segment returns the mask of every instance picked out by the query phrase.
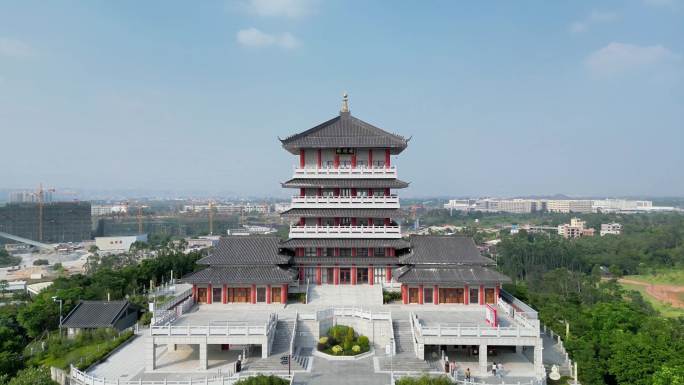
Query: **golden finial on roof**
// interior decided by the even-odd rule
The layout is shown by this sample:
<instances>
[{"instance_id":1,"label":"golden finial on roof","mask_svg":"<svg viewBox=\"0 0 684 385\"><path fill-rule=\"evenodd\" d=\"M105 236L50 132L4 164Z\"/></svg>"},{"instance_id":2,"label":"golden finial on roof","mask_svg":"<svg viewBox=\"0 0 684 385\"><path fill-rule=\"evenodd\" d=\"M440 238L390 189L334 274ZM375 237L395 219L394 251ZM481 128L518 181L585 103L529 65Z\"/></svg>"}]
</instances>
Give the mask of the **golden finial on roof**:
<instances>
[{"instance_id":1,"label":"golden finial on roof","mask_svg":"<svg viewBox=\"0 0 684 385\"><path fill-rule=\"evenodd\" d=\"M349 113L348 96L349 95L345 92L343 95L342 107L341 108L340 112L345 113Z\"/></svg>"}]
</instances>

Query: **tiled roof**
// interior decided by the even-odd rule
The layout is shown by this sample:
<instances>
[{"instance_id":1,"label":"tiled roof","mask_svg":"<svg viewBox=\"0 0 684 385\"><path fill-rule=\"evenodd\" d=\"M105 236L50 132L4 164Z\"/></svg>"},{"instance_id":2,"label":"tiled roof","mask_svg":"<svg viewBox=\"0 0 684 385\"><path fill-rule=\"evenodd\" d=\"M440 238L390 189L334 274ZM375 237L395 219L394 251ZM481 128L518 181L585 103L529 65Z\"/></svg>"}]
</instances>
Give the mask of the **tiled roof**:
<instances>
[{"instance_id":1,"label":"tiled roof","mask_svg":"<svg viewBox=\"0 0 684 385\"><path fill-rule=\"evenodd\" d=\"M402 239L304 239L294 238L281 243L281 247L285 248L310 247L332 248L335 247L343 248L360 247L373 248L390 247L398 249L408 248L411 245L406 241Z\"/></svg>"},{"instance_id":2,"label":"tiled roof","mask_svg":"<svg viewBox=\"0 0 684 385\"><path fill-rule=\"evenodd\" d=\"M390 133L352 116L348 113L340 113L340 115L303 132L293 135L281 140L283 147L292 153L297 155L299 148L341 148L345 147L358 148L389 148L395 155L406 149L408 140L399 135Z\"/></svg>"},{"instance_id":3,"label":"tiled roof","mask_svg":"<svg viewBox=\"0 0 684 385\"><path fill-rule=\"evenodd\" d=\"M441 267L437 268L424 267L408 267L406 266L396 270L395 276L398 282L405 283L445 283L461 285L462 284L483 284L506 283L511 281L508 277L498 272L485 267L479 266L456 268Z\"/></svg>"},{"instance_id":4,"label":"tiled roof","mask_svg":"<svg viewBox=\"0 0 684 385\"><path fill-rule=\"evenodd\" d=\"M312 264L331 265L335 263L350 266L351 264L362 265L372 264L380 266L383 266L388 264L395 265L399 263L398 258L394 257L294 257L295 263Z\"/></svg>"},{"instance_id":5,"label":"tiled roof","mask_svg":"<svg viewBox=\"0 0 684 385\"><path fill-rule=\"evenodd\" d=\"M399 209L347 208L338 209L336 208L326 209L300 208L294 208L284 212L280 215L295 217L319 217L323 218L344 217L369 218L396 218L406 216Z\"/></svg>"},{"instance_id":6,"label":"tiled roof","mask_svg":"<svg viewBox=\"0 0 684 385\"><path fill-rule=\"evenodd\" d=\"M135 306L126 301L81 301L65 318L61 325L68 328L96 328L111 327L119 319L120 315L125 314L125 310L130 306Z\"/></svg>"},{"instance_id":7,"label":"tiled roof","mask_svg":"<svg viewBox=\"0 0 684 385\"><path fill-rule=\"evenodd\" d=\"M289 256L283 255L279 253L280 238L276 236L227 236L220 239L218 246L214 249L210 255L199 260L197 263L207 265L263 265L286 264L289 260Z\"/></svg>"},{"instance_id":8,"label":"tiled roof","mask_svg":"<svg viewBox=\"0 0 684 385\"><path fill-rule=\"evenodd\" d=\"M482 256L476 246L472 238L459 236L432 236L412 235L409 240L411 244L411 252L401 258L403 263L412 264L430 264L453 265L489 265L495 263L490 259Z\"/></svg>"},{"instance_id":9,"label":"tiled roof","mask_svg":"<svg viewBox=\"0 0 684 385\"><path fill-rule=\"evenodd\" d=\"M282 183L282 186L286 188L370 188L390 188L394 189L405 188L409 186L409 183L396 179L384 179L380 178L376 179L355 178L343 179L333 179L323 178L319 179L309 178L295 178Z\"/></svg>"},{"instance_id":10,"label":"tiled roof","mask_svg":"<svg viewBox=\"0 0 684 385\"><path fill-rule=\"evenodd\" d=\"M294 271L281 268L277 266L212 266L202 270L192 273L182 278L180 281L190 283L233 284L238 283L242 284L263 283L289 283L294 281L299 273Z\"/></svg>"}]
</instances>

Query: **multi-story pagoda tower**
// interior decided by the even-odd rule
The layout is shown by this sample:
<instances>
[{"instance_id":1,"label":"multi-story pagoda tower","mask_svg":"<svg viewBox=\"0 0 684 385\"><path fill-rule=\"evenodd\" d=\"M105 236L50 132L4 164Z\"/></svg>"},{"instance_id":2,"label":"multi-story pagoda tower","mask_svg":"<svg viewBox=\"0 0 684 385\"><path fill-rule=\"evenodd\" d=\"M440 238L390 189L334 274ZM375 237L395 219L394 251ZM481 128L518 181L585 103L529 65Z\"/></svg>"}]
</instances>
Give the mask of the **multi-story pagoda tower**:
<instances>
[{"instance_id":1,"label":"multi-story pagoda tower","mask_svg":"<svg viewBox=\"0 0 684 385\"><path fill-rule=\"evenodd\" d=\"M299 269L299 281L314 284L378 284L392 281L392 269L398 264L397 251L409 248L409 243L401 238L401 228L398 221L400 204L396 191L409 185L397 178L397 168L392 163L392 157L401 153L407 146L408 139L385 131L351 115L345 93L339 116L280 141L285 149L299 158L294 170L293 178L283 183L283 187L296 189L290 209L282 214L292 220L288 239L282 246L294 252L294 266Z\"/></svg>"}]
</instances>

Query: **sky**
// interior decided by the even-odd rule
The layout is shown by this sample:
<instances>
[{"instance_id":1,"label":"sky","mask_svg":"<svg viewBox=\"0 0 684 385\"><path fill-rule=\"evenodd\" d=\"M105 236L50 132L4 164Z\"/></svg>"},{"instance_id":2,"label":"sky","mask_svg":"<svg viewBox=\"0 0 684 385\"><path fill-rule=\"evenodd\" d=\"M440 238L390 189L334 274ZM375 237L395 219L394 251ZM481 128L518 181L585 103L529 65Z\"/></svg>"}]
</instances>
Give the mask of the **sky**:
<instances>
[{"instance_id":1,"label":"sky","mask_svg":"<svg viewBox=\"0 0 684 385\"><path fill-rule=\"evenodd\" d=\"M150 1L4 1L0 1L0 189L35 188L40 183L66 189L197 192L260 196L288 196L278 183L289 179L297 159L282 149L278 139L314 126L339 114L342 92L349 92L351 114L386 130L411 138L408 149L395 160L401 179L412 183L402 196L512 196L566 194L572 196L684 196L684 0L569 1L364 1L320 0Z\"/></svg>"}]
</instances>

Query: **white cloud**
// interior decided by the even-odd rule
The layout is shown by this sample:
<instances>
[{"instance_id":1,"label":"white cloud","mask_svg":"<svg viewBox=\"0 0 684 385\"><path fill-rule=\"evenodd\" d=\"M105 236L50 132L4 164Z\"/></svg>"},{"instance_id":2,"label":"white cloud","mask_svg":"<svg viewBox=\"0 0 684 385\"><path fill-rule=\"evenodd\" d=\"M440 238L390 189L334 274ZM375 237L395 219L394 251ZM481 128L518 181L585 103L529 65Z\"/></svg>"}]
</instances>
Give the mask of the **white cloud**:
<instances>
[{"instance_id":1,"label":"white cloud","mask_svg":"<svg viewBox=\"0 0 684 385\"><path fill-rule=\"evenodd\" d=\"M583 19L571 23L570 28L571 33L580 33L585 32L589 30L590 26L602 23L608 23L614 21L618 18L618 14L614 12L606 11L601 11L593 10L590 14Z\"/></svg>"},{"instance_id":2,"label":"white cloud","mask_svg":"<svg viewBox=\"0 0 684 385\"><path fill-rule=\"evenodd\" d=\"M605 75L618 74L638 70L648 69L666 63L679 60L679 56L662 45L643 46L613 42L587 56L585 62L586 67L592 72L599 75Z\"/></svg>"},{"instance_id":3,"label":"white cloud","mask_svg":"<svg viewBox=\"0 0 684 385\"><path fill-rule=\"evenodd\" d=\"M246 6L249 11L260 16L275 17L297 18L309 15L313 11L315 0L246 0Z\"/></svg>"},{"instance_id":4,"label":"white cloud","mask_svg":"<svg viewBox=\"0 0 684 385\"><path fill-rule=\"evenodd\" d=\"M31 57L35 56L35 51L27 44L22 41L16 39L10 38L0 37L0 56L3 56L15 58L24 58Z\"/></svg>"},{"instance_id":5,"label":"white cloud","mask_svg":"<svg viewBox=\"0 0 684 385\"><path fill-rule=\"evenodd\" d=\"M293 49L299 47L301 44L299 40L289 32L278 34L270 34L253 27L251 28L245 29L238 31L236 37L239 44L249 47L260 47L277 46L286 49Z\"/></svg>"}]
</instances>

